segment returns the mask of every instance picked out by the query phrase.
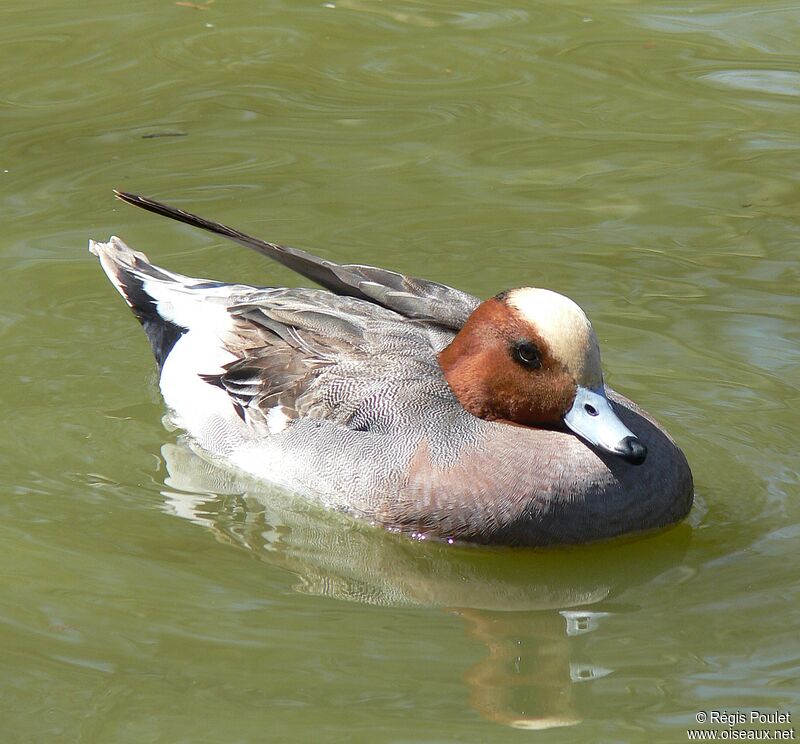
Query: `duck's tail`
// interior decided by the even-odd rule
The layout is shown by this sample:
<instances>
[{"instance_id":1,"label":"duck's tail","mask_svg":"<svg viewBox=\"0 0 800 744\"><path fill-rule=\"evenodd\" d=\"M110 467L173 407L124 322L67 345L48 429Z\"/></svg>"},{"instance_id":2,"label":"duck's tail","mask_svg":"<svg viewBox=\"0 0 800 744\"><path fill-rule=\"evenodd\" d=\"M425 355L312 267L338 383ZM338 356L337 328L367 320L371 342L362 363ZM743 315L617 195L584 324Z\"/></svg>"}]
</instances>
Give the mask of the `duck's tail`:
<instances>
[{"instance_id":1,"label":"duck's tail","mask_svg":"<svg viewBox=\"0 0 800 744\"><path fill-rule=\"evenodd\" d=\"M106 243L89 240L89 251L97 256L104 271L141 323L151 345L159 370L163 367L164 361L180 337L186 332L187 328L164 316L159 310L159 302L170 289L170 284L175 289L179 288L185 278L152 265L145 254L132 249L116 236L112 236Z\"/></svg>"},{"instance_id":2,"label":"duck's tail","mask_svg":"<svg viewBox=\"0 0 800 744\"><path fill-rule=\"evenodd\" d=\"M301 250L265 241L225 225L139 195L120 191L115 189L114 194L121 201L157 214L225 237L239 244L252 249L266 256L338 294L353 296L360 299L371 300L350 276L350 267L339 265Z\"/></svg>"},{"instance_id":3,"label":"duck's tail","mask_svg":"<svg viewBox=\"0 0 800 744\"><path fill-rule=\"evenodd\" d=\"M448 286L377 267L357 264L338 264L298 249L267 242L220 223L215 222L142 196L114 190L116 197L122 201L154 213L218 234L256 251L308 278L334 293L376 303L410 318L432 322L450 330L459 331L479 303L477 298Z\"/></svg>"}]
</instances>

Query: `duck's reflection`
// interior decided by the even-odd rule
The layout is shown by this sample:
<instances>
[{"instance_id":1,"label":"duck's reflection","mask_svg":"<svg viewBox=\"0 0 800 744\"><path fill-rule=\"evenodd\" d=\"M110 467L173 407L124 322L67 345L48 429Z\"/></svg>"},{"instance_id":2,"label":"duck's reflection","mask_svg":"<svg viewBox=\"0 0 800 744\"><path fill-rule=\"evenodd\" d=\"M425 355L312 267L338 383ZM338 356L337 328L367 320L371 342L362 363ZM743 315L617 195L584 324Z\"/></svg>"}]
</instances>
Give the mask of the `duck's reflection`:
<instances>
[{"instance_id":1,"label":"duck's reflection","mask_svg":"<svg viewBox=\"0 0 800 744\"><path fill-rule=\"evenodd\" d=\"M484 717L512 727L535 729L572 725L581 721L581 698L589 694L592 681L613 671L596 666L582 656L582 636L593 631L620 606L611 607L608 598L681 562L690 528L677 528L657 551L647 541L623 545L542 552L519 550L458 547L437 543L419 543L323 510L284 492L217 467L196 455L185 441L161 447L167 470L164 510L211 529L219 539L245 548L263 559L286 568L298 577L297 591L375 605L440 607L463 617L470 635L484 643L489 653L465 673L472 706Z\"/></svg>"}]
</instances>

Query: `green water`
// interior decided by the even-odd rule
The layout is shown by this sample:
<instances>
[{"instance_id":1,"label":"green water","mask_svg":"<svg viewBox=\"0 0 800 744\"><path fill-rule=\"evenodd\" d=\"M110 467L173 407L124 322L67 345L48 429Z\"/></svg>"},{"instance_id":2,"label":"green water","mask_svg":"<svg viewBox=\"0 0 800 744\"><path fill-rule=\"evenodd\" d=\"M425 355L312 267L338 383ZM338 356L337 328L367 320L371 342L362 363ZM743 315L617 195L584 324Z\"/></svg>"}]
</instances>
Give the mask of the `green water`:
<instances>
[{"instance_id":1,"label":"green water","mask_svg":"<svg viewBox=\"0 0 800 744\"><path fill-rule=\"evenodd\" d=\"M0 7L0 215L0 329L3 360L0 519L0 739L4 742L627 742L684 742L699 710L800 711L798 434L800 397L800 10L790 2L436 2L218 0L202 10L165 1L48 2ZM687 525L634 543L549 553L473 550L414 543L320 511L281 493L210 470L165 429L147 341L86 250L87 239L117 234L170 268L194 275L267 284L298 283L296 277L244 250L114 202L112 187L148 194L267 237L344 261L373 263L447 282L483 296L524 283L568 293L588 311L600 336L608 381L659 417L683 447L693 468L698 497ZM532 732L509 726L522 719L529 725L570 724Z\"/></svg>"}]
</instances>

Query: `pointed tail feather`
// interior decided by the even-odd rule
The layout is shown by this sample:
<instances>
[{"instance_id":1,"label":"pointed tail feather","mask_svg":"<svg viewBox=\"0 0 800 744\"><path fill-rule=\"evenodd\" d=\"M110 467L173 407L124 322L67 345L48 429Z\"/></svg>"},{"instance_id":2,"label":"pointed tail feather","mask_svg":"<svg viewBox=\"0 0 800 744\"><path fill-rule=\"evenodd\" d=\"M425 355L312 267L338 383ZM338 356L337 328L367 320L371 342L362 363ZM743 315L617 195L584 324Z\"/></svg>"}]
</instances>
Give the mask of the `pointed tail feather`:
<instances>
[{"instance_id":1,"label":"pointed tail feather","mask_svg":"<svg viewBox=\"0 0 800 744\"><path fill-rule=\"evenodd\" d=\"M433 322L449 330L459 330L479 302L475 297L445 285L372 266L350 264L342 265L320 258L301 250L264 241L230 227L144 197L115 190L116 197L127 203L225 237L265 255L337 294L373 302L413 319Z\"/></svg>"},{"instance_id":2,"label":"pointed tail feather","mask_svg":"<svg viewBox=\"0 0 800 744\"><path fill-rule=\"evenodd\" d=\"M122 201L149 211L205 230L225 237L244 246L252 249L286 266L296 272L339 294L370 300L369 296L360 291L358 287L341 279L337 272L343 271L344 267L300 250L268 242L254 237L223 224L208 220L192 213L166 205L151 199L129 193L114 190L115 196Z\"/></svg>"}]
</instances>

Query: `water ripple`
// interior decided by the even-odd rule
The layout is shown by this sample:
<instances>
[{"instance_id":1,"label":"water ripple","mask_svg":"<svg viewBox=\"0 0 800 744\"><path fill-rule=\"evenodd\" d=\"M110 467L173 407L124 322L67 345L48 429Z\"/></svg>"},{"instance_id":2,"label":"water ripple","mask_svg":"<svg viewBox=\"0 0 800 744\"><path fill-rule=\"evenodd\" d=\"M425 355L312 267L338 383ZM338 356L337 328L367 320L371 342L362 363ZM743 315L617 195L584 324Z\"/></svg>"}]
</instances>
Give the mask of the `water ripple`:
<instances>
[{"instance_id":1,"label":"water ripple","mask_svg":"<svg viewBox=\"0 0 800 744\"><path fill-rule=\"evenodd\" d=\"M790 96L800 96L800 73L786 70L752 70L740 69L738 70L721 70L701 75L699 79L715 84L738 89L762 93Z\"/></svg>"}]
</instances>

